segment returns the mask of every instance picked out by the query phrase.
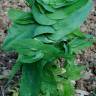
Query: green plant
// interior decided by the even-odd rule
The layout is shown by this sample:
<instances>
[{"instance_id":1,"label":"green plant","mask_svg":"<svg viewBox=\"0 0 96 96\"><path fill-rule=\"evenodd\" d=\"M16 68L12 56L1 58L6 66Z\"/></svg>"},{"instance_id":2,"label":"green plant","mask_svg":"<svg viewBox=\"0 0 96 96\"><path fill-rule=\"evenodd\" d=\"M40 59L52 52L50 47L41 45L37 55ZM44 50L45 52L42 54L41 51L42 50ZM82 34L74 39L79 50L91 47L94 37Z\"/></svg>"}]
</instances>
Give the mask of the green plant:
<instances>
[{"instance_id":1,"label":"green plant","mask_svg":"<svg viewBox=\"0 0 96 96\"><path fill-rule=\"evenodd\" d=\"M80 78L80 72L82 69L82 67L77 65L75 59L77 53L81 50L83 50L93 44L93 42L91 42L92 36L84 33L80 31L80 25L83 23L92 7L92 0L25 0L25 2L30 9L28 12L23 11L19 9L10 9L8 13L9 13L9 17L12 22L12 24L8 31L8 35L5 40L2 46L4 50L9 51L14 51L18 53L18 58L12 70L12 74L10 76L9 80L11 80L17 71L21 68L22 68L22 74L20 82L20 96L74 96L74 87L71 82L71 80L75 80ZM60 62L58 62L60 58L64 58L65 62L64 61L64 65L58 64Z\"/></svg>"}]
</instances>

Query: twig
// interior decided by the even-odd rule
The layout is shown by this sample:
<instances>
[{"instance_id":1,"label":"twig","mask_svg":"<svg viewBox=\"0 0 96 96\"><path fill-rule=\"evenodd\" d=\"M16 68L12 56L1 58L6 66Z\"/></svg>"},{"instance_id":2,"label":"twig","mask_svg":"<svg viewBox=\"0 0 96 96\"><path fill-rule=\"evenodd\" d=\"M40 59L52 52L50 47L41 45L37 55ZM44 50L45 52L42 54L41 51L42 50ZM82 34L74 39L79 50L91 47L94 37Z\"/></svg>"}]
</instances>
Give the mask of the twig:
<instances>
[{"instance_id":1,"label":"twig","mask_svg":"<svg viewBox=\"0 0 96 96\"><path fill-rule=\"evenodd\" d=\"M4 89L1 85L1 89L0 87L1 91L2 96L5 96Z\"/></svg>"}]
</instances>

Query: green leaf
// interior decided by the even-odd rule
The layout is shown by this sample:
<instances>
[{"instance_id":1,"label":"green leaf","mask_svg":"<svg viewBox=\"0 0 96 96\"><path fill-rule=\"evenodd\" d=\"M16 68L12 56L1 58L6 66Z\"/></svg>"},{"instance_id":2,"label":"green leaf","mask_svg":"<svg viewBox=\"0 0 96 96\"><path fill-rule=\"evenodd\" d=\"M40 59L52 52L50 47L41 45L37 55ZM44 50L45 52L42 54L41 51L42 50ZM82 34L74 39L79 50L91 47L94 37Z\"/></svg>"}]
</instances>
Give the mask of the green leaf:
<instances>
[{"instance_id":1,"label":"green leaf","mask_svg":"<svg viewBox=\"0 0 96 96\"><path fill-rule=\"evenodd\" d=\"M42 25L52 25L56 23L56 21L49 18L45 15L40 13L37 6L33 5L32 10L32 12L33 16L37 23L38 23Z\"/></svg>"},{"instance_id":2,"label":"green leaf","mask_svg":"<svg viewBox=\"0 0 96 96\"><path fill-rule=\"evenodd\" d=\"M30 8L32 8L32 4L33 5L35 0L25 0L27 4Z\"/></svg>"},{"instance_id":3,"label":"green leaf","mask_svg":"<svg viewBox=\"0 0 96 96\"><path fill-rule=\"evenodd\" d=\"M77 10L81 8L83 6L84 6L87 1L85 0L86 1L78 0L77 2L69 6L60 8L58 9L56 9L56 11L52 13L47 13L47 16L52 19L63 19L67 17Z\"/></svg>"},{"instance_id":4,"label":"green leaf","mask_svg":"<svg viewBox=\"0 0 96 96\"><path fill-rule=\"evenodd\" d=\"M55 24L53 26L57 31L54 35L53 33L51 37L49 37L49 38L56 41L61 40L63 39L61 38L65 38L63 37L75 30L79 27L80 27L80 26L84 21L89 13L89 12L92 8L92 0L86 0L85 5L83 6L81 6L81 8L77 10L75 10L72 14L67 16L67 17L62 20L60 20Z\"/></svg>"},{"instance_id":5,"label":"green leaf","mask_svg":"<svg viewBox=\"0 0 96 96\"><path fill-rule=\"evenodd\" d=\"M41 51L36 51L38 52L33 52L33 54L30 55L32 56L28 55L20 55L19 58L19 62L27 64L25 63L34 63L42 59L44 55ZM32 52L31 52L31 53L32 53Z\"/></svg>"},{"instance_id":6,"label":"green leaf","mask_svg":"<svg viewBox=\"0 0 96 96\"><path fill-rule=\"evenodd\" d=\"M25 38L32 38L33 36L32 37L35 27L36 26L32 24L24 25L20 25L14 24L9 28L8 33L8 34L2 46L3 49L5 50L12 51L10 48L14 42L15 43L16 41L23 40ZM17 45L16 44L16 46L17 46Z\"/></svg>"},{"instance_id":7,"label":"green leaf","mask_svg":"<svg viewBox=\"0 0 96 96\"><path fill-rule=\"evenodd\" d=\"M43 65L39 62L38 62L34 64L30 64L26 65L28 64L23 65L22 74L20 85L20 96L38 96L40 91L41 81L42 66Z\"/></svg>"},{"instance_id":8,"label":"green leaf","mask_svg":"<svg viewBox=\"0 0 96 96\"><path fill-rule=\"evenodd\" d=\"M46 11L53 12L55 11L55 9L48 5L43 3L42 0L36 0L38 3L44 7Z\"/></svg>"},{"instance_id":9,"label":"green leaf","mask_svg":"<svg viewBox=\"0 0 96 96\"><path fill-rule=\"evenodd\" d=\"M70 80L76 80L80 79L83 74L81 74L81 71L84 70L84 67L77 64L75 60L75 57L68 59L67 62L67 66L65 68L66 70L65 77L68 76L66 77Z\"/></svg>"},{"instance_id":10,"label":"green leaf","mask_svg":"<svg viewBox=\"0 0 96 96\"><path fill-rule=\"evenodd\" d=\"M43 70L42 78L41 89L41 90L44 95L45 96L57 96L57 83L51 70L49 69L51 68L46 65Z\"/></svg>"},{"instance_id":11,"label":"green leaf","mask_svg":"<svg viewBox=\"0 0 96 96\"><path fill-rule=\"evenodd\" d=\"M84 49L93 45L93 42L89 41L85 39L74 38L73 40L69 42L69 44L71 51L76 53L77 52L81 50L85 50Z\"/></svg>"},{"instance_id":12,"label":"green leaf","mask_svg":"<svg viewBox=\"0 0 96 96\"><path fill-rule=\"evenodd\" d=\"M81 72L84 68L80 66L72 64L68 64L70 65L67 65L66 70L65 76L66 74L70 80L76 80L80 79L81 75L82 77Z\"/></svg>"},{"instance_id":13,"label":"green leaf","mask_svg":"<svg viewBox=\"0 0 96 96\"><path fill-rule=\"evenodd\" d=\"M73 35L83 38L87 37L86 36L86 34L85 33L80 31L80 29L78 29L72 33L75 34Z\"/></svg>"},{"instance_id":14,"label":"green leaf","mask_svg":"<svg viewBox=\"0 0 96 96\"><path fill-rule=\"evenodd\" d=\"M8 13L8 15L11 21L12 21L18 24L29 24L34 23L33 17L31 12L25 12L19 9L15 9L11 8Z\"/></svg>"},{"instance_id":15,"label":"green leaf","mask_svg":"<svg viewBox=\"0 0 96 96\"><path fill-rule=\"evenodd\" d=\"M75 92L74 87L71 83L70 80L64 80L62 85L62 83L59 83L58 86L59 96L74 96Z\"/></svg>"},{"instance_id":16,"label":"green leaf","mask_svg":"<svg viewBox=\"0 0 96 96\"><path fill-rule=\"evenodd\" d=\"M35 29L34 33L33 37L34 35L34 37L39 35L46 34L50 34L55 33L55 31L52 27L48 26L39 26Z\"/></svg>"},{"instance_id":17,"label":"green leaf","mask_svg":"<svg viewBox=\"0 0 96 96\"><path fill-rule=\"evenodd\" d=\"M35 38L37 39L44 43L49 44L53 43L55 42L51 40L47 37L48 33L47 35L40 35Z\"/></svg>"},{"instance_id":18,"label":"green leaf","mask_svg":"<svg viewBox=\"0 0 96 96\"><path fill-rule=\"evenodd\" d=\"M36 51L34 50L41 50L44 54L44 59L50 61L54 60L59 57L63 55L63 51L62 53L59 49L52 45L48 44L44 44L40 41L37 39L23 39L25 40L20 40L18 43L18 41L11 45L10 49L12 49L19 53L20 54L22 54L26 52L24 51L29 51L28 54L29 52L30 54L30 50Z\"/></svg>"},{"instance_id":19,"label":"green leaf","mask_svg":"<svg viewBox=\"0 0 96 96\"><path fill-rule=\"evenodd\" d=\"M53 7L54 8L58 8L69 5L77 1L78 0L69 0L71 1L65 0L50 0L52 1L48 0L42 0L44 3L49 5Z\"/></svg>"}]
</instances>

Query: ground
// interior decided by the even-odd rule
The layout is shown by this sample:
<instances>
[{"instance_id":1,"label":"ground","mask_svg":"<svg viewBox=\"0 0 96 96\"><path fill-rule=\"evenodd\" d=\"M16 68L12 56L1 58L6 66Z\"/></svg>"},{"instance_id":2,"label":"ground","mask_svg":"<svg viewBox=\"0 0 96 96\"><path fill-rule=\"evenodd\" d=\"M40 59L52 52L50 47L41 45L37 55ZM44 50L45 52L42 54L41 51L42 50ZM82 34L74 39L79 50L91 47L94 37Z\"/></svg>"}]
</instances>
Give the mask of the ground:
<instances>
[{"instance_id":1,"label":"ground","mask_svg":"<svg viewBox=\"0 0 96 96\"><path fill-rule=\"evenodd\" d=\"M86 66L86 69L84 73L84 78L79 79L81 80L76 81L76 82L75 86L78 93L83 93L88 94L86 93L90 94L86 96L96 96L96 44L93 44L95 45L85 51L82 52L77 55L77 61L78 63L83 65ZM6 87L6 91L5 88L6 83L8 80L8 76L13 65L14 64L17 57L17 54L15 53L7 53L1 50L0 51L0 96L11 96L12 92L13 94L14 89L15 91L19 89L16 89L18 85L18 81L19 75L17 74L14 79L15 80L12 80L10 84ZM4 39L7 34L7 30L10 24L10 22L7 15L7 12L10 7L15 7L19 6L18 7L23 9L26 10L26 8L23 2L23 0L0 0L0 46L1 46ZM88 18L81 27L81 30L86 33L91 34L95 36L96 36L96 9L95 5L96 5L94 2L94 7L92 11L91 11L89 16L88 17ZM79 96L81 96L80 94Z\"/></svg>"}]
</instances>

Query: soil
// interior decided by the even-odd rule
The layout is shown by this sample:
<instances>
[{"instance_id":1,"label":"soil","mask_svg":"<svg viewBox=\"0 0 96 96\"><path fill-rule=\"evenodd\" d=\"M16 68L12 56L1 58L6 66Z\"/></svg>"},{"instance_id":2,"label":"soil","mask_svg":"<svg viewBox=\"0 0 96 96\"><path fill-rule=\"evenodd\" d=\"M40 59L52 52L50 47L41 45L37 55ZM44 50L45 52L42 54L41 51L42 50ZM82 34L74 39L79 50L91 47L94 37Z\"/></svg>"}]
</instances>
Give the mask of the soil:
<instances>
[{"instance_id":1,"label":"soil","mask_svg":"<svg viewBox=\"0 0 96 96\"><path fill-rule=\"evenodd\" d=\"M93 44L95 45L90 48L84 51L83 51L77 55L77 61L78 63L83 65L86 66L86 69L84 73L84 78L79 79L81 80L76 81L76 89L77 89L81 90L82 93L82 89L84 91L89 93L90 94L86 96L96 96L96 44ZM6 91L4 88L8 79L8 74L9 76L10 71L16 60L17 56L17 54L15 53L11 53L5 52L1 50L0 51L0 96L11 96L11 95L15 89L15 91L17 91L16 86L18 86L18 80L19 76L17 74L16 77L11 82L6 89ZM0 46L1 46L4 39L7 34L7 30L10 25L10 22L7 15L8 9L11 7L16 7L14 8L18 7L23 9L26 10L26 6L24 5L23 0L0 0ZM88 18L81 27L81 30L86 33L91 34L95 36L96 36L96 8L95 4L93 9Z\"/></svg>"}]
</instances>

